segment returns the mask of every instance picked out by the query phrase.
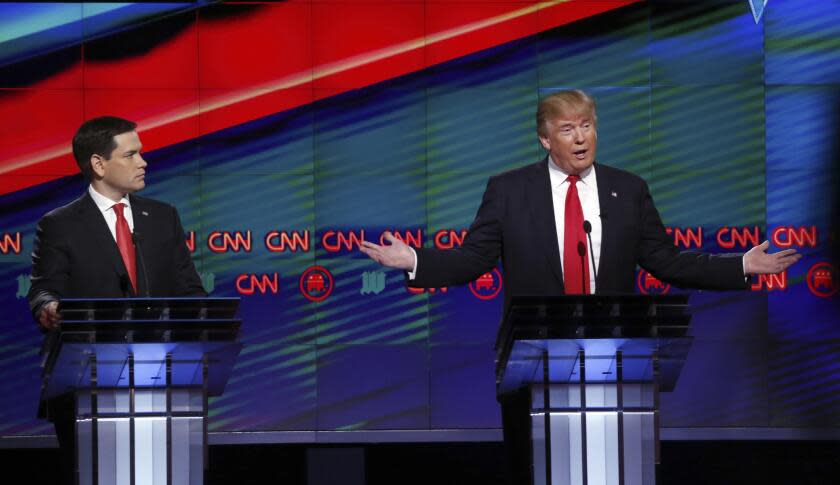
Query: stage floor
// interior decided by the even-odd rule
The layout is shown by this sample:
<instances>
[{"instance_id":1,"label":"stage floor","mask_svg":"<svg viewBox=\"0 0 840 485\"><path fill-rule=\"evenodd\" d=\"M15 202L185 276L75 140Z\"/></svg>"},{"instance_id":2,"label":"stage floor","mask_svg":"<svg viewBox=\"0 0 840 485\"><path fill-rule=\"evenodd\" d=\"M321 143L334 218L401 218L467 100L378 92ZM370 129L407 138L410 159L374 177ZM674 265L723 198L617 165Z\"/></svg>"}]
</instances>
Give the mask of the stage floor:
<instances>
[{"instance_id":1,"label":"stage floor","mask_svg":"<svg viewBox=\"0 0 840 485\"><path fill-rule=\"evenodd\" d=\"M507 485L502 443L496 442L450 443L411 443L319 445L296 444L212 445L209 451L210 464L204 485L403 485L407 484L454 485ZM749 485L753 484L772 485L836 485L840 476L840 441L662 441L662 463L658 468L658 485ZM24 477L18 483L55 485L57 469L58 450L54 448L0 449L0 467Z\"/></svg>"}]
</instances>

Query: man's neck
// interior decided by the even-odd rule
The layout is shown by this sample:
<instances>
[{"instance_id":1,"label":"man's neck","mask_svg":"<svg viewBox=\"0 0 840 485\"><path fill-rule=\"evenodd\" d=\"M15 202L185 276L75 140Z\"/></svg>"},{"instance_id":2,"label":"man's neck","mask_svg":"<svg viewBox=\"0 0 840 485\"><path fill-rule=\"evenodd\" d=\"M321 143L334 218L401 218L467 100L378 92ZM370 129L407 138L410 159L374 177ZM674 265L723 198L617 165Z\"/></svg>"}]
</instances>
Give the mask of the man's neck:
<instances>
[{"instance_id":1,"label":"man's neck","mask_svg":"<svg viewBox=\"0 0 840 485\"><path fill-rule=\"evenodd\" d=\"M550 154L547 157L548 161L548 165L550 169L563 175L563 179L570 175L578 175L582 179L586 177L594 168L594 163L579 173L575 174L570 173L560 167L553 159Z\"/></svg>"},{"instance_id":2,"label":"man's neck","mask_svg":"<svg viewBox=\"0 0 840 485\"><path fill-rule=\"evenodd\" d=\"M93 190L100 195L116 203L120 202L123 199L128 197L128 193L122 193L112 190L110 190L102 185L94 181L90 185Z\"/></svg>"}]
</instances>

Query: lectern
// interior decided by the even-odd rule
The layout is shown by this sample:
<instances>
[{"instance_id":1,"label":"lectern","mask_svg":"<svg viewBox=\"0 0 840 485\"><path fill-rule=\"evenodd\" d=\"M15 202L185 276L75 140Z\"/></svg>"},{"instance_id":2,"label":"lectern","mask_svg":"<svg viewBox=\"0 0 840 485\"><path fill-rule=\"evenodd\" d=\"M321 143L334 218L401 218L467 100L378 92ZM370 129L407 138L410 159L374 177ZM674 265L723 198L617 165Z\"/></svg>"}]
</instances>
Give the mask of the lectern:
<instances>
[{"instance_id":1,"label":"lectern","mask_svg":"<svg viewBox=\"0 0 840 485\"><path fill-rule=\"evenodd\" d=\"M659 460L659 392L673 389L691 344L687 295L623 295L617 296L573 295L552 297L513 297L501 326L497 348L497 386L499 394L529 388L532 478L535 485L651 485L655 483L655 465Z\"/></svg>"},{"instance_id":2,"label":"lectern","mask_svg":"<svg viewBox=\"0 0 840 485\"><path fill-rule=\"evenodd\" d=\"M70 393L76 395L77 483L81 485L202 485L207 451L207 420L208 396L221 395L242 346L237 340L241 321L237 318L239 298L191 298L135 299L112 299L62 300L59 309L63 319L60 329L50 333L44 341L42 367L42 400Z\"/></svg>"}]
</instances>

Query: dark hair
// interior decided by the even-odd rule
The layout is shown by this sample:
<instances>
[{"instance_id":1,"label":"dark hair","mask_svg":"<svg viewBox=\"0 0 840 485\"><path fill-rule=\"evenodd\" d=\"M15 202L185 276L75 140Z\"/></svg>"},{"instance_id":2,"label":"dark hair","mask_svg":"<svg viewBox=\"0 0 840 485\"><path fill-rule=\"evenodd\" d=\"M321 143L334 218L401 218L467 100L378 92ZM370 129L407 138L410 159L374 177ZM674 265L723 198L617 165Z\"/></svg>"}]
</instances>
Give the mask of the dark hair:
<instances>
[{"instance_id":1,"label":"dark hair","mask_svg":"<svg viewBox=\"0 0 840 485\"><path fill-rule=\"evenodd\" d=\"M111 154L117 146L114 136L136 130L137 123L112 116L102 116L85 121L77 131L72 142L72 146L74 157L84 177L90 182L93 178L93 172L90 159L94 154L99 155L106 159L110 159Z\"/></svg>"}]
</instances>

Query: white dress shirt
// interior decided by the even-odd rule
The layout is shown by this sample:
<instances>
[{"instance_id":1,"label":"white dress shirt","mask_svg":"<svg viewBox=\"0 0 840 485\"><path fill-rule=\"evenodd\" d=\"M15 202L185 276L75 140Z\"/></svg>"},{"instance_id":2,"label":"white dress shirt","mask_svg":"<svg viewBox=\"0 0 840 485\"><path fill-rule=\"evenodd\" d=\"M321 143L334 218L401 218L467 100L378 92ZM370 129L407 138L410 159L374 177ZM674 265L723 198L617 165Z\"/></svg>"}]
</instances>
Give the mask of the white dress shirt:
<instances>
[{"instance_id":1,"label":"white dress shirt","mask_svg":"<svg viewBox=\"0 0 840 485\"><path fill-rule=\"evenodd\" d=\"M602 225L596 175L594 167L590 167L580 174L580 181L576 184L585 220L590 222L592 229L590 235L596 271L599 263L601 243ZM565 207L566 195L569 189L568 174L559 168L549 156L548 164L557 237L561 263L565 274L564 249ZM595 273L592 269L592 257L590 252L587 256L587 264L589 268L590 290L593 294L596 288ZM587 248L589 251L589 244L587 240Z\"/></svg>"},{"instance_id":2,"label":"white dress shirt","mask_svg":"<svg viewBox=\"0 0 840 485\"><path fill-rule=\"evenodd\" d=\"M117 215L113 208L116 203L110 199L100 194L90 184L88 191L94 202L101 212L115 241L116 241L116 223ZM125 205L123 212L129 227L133 234L134 228L131 206L127 197L123 197L119 202Z\"/></svg>"}]
</instances>

